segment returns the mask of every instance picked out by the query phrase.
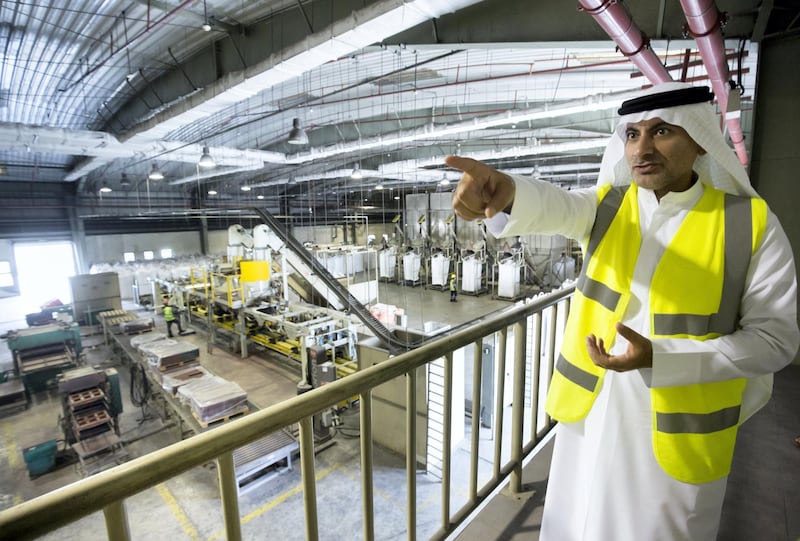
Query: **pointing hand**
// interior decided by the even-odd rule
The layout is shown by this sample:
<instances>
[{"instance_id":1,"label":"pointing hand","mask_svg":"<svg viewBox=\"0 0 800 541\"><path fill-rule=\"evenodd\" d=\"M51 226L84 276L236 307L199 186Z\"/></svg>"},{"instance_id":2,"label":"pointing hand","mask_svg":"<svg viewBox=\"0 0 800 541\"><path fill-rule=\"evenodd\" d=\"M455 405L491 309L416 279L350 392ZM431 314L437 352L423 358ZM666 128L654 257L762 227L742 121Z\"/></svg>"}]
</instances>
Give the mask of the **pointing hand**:
<instances>
[{"instance_id":1,"label":"pointing hand","mask_svg":"<svg viewBox=\"0 0 800 541\"><path fill-rule=\"evenodd\" d=\"M509 209L513 203L515 194L515 186L511 177L494 169L483 163L474 159L450 155L445 158L445 162L449 167L461 170L463 175L453 195L453 207L457 215L466 220L473 220L481 218L491 218L499 212Z\"/></svg>"}]
</instances>

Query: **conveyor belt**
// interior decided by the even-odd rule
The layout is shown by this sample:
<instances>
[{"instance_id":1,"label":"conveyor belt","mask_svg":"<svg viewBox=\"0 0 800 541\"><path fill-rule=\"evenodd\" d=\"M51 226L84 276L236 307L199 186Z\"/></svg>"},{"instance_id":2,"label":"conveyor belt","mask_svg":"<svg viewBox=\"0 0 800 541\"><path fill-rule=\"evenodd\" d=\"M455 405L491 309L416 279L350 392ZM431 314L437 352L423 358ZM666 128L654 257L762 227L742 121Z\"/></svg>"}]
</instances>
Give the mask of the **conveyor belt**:
<instances>
[{"instance_id":1,"label":"conveyor belt","mask_svg":"<svg viewBox=\"0 0 800 541\"><path fill-rule=\"evenodd\" d=\"M289 234L283 225L268 212L258 208L252 209L260 216L269 227L305 265L307 271L315 275L335 294L346 308L357 317L390 351L394 353L418 347L431 339L425 338L414 342L399 339L376 318L341 283L332 276L329 272L299 241Z\"/></svg>"}]
</instances>

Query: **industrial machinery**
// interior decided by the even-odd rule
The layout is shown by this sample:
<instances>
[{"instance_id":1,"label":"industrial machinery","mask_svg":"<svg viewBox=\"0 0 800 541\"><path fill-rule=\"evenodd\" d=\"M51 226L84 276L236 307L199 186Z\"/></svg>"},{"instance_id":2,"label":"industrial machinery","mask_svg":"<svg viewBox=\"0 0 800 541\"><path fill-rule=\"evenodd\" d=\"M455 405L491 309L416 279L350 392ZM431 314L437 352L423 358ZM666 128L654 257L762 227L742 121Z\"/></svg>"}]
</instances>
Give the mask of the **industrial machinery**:
<instances>
[{"instance_id":1,"label":"industrial machinery","mask_svg":"<svg viewBox=\"0 0 800 541\"><path fill-rule=\"evenodd\" d=\"M497 288L494 297L496 298L515 301L523 296L521 285L525 279L528 269L525 254L525 247L518 236L516 240L510 247L507 243L502 250L497 252L494 266L493 267L493 283Z\"/></svg>"},{"instance_id":2,"label":"industrial machinery","mask_svg":"<svg viewBox=\"0 0 800 541\"><path fill-rule=\"evenodd\" d=\"M565 252L561 252L560 257L550 259L550 271L545 277L548 284L552 287L559 287L566 281L575 279L576 271L576 266L575 259L568 256Z\"/></svg>"},{"instance_id":3,"label":"industrial machinery","mask_svg":"<svg viewBox=\"0 0 800 541\"><path fill-rule=\"evenodd\" d=\"M403 256L402 260L403 266L403 284L409 286L415 286L421 283L420 279L421 257L419 253L412 247L408 247L406 252Z\"/></svg>"},{"instance_id":4,"label":"industrial machinery","mask_svg":"<svg viewBox=\"0 0 800 541\"><path fill-rule=\"evenodd\" d=\"M487 291L485 272L486 254L484 241L480 241L475 243L471 249L465 248L461 250L461 286L460 291L465 294L474 295L479 295Z\"/></svg>"},{"instance_id":5,"label":"industrial machinery","mask_svg":"<svg viewBox=\"0 0 800 541\"><path fill-rule=\"evenodd\" d=\"M452 256L449 249L433 248L430 260L429 288L444 290L449 289L449 279Z\"/></svg>"},{"instance_id":6,"label":"industrial machinery","mask_svg":"<svg viewBox=\"0 0 800 541\"><path fill-rule=\"evenodd\" d=\"M387 246L387 247L379 251L378 255L379 267L379 280L385 282L396 282L396 277L397 257L395 248Z\"/></svg>"},{"instance_id":7,"label":"industrial machinery","mask_svg":"<svg viewBox=\"0 0 800 541\"><path fill-rule=\"evenodd\" d=\"M248 331L248 336L251 340L301 363L302 381L308 381L308 367L309 351L325 350L327 359L334 363L340 377L357 371L357 336L356 323L352 317L334 310L310 305L294 303L285 303L273 304L263 303L259 306L249 307L244 310Z\"/></svg>"},{"instance_id":8,"label":"industrial machinery","mask_svg":"<svg viewBox=\"0 0 800 541\"><path fill-rule=\"evenodd\" d=\"M254 244L254 240L251 234L247 232L245 228L238 224L228 227L228 241L227 254L229 262L235 262L249 256L249 252L253 249Z\"/></svg>"},{"instance_id":9,"label":"industrial machinery","mask_svg":"<svg viewBox=\"0 0 800 541\"><path fill-rule=\"evenodd\" d=\"M26 390L30 393L41 391L53 385L58 375L66 369L77 366L80 360L81 348L80 328L76 323L57 322L26 329L13 330L8 333L7 342L13 357L15 375L23 380Z\"/></svg>"},{"instance_id":10,"label":"industrial machinery","mask_svg":"<svg viewBox=\"0 0 800 541\"><path fill-rule=\"evenodd\" d=\"M496 298L510 300L517 300L521 294L521 279L524 262L521 252L499 252L497 256L496 271L497 269L497 291Z\"/></svg>"},{"instance_id":11,"label":"industrial machinery","mask_svg":"<svg viewBox=\"0 0 800 541\"><path fill-rule=\"evenodd\" d=\"M119 434L118 416L122 413L123 407L119 375L114 368L103 370L87 366L65 371L59 378L58 389L61 394L62 410L61 424L66 440L78 457L83 473L89 475L127 460L128 456L124 450Z\"/></svg>"}]
</instances>

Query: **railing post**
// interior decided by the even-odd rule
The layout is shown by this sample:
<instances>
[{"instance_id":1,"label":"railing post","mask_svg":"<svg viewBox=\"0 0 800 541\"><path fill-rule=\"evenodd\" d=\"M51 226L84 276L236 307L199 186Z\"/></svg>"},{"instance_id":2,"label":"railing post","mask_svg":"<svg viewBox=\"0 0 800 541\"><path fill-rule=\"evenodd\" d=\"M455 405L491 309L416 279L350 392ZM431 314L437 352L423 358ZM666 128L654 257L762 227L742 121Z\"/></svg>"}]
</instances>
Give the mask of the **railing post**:
<instances>
[{"instance_id":1,"label":"railing post","mask_svg":"<svg viewBox=\"0 0 800 541\"><path fill-rule=\"evenodd\" d=\"M495 402L495 406L494 455L493 479L496 481L500 479L501 472L502 448L504 416L505 369L506 364L507 336L508 332L507 328L503 328L500 332L497 354L497 360Z\"/></svg>"},{"instance_id":2,"label":"railing post","mask_svg":"<svg viewBox=\"0 0 800 541\"><path fill-rule=\"evenodd\" d=\"M533 315L533 350L531 355L532 365L532 370L531 387L532 391L531 402L531 438L535 444L538 440L538 416L539 392L539 382L541 370L541 350L542 328L542 321L541 314L537 313Z\"/></svg>"},{"instance_id":3,"label":"railing post","mask_svg":"<svg viewBox=\"0 0 800 541\"><path fill-rule=\"evenodd\" d=\"M302 480L305 515L305 521L306 541L318 541L319 536L318 529L316 491L316 485L314 461L314 435L313 430L312 417L308 416L299 421L301 476Z\"/></svg>"},{"instance_id":4,"label":"railing post","mask_svg":"<svg viewBox=\"0 0 800 541\"><path fill-rule=\"evenodd\" d=\"M473 394L472 398L471 441L470 468L469 499L473 504L477 502L477 494L479 451L481 400L482 368L482 338L474 342L473 355Z\"/></svg>"},{"instance_id":5,"label":"railing post","mask_svg":"<svg viewBox=\"0 0 800 541\"><path fill-rule=\"evenodd\" d=\"M373 486L373 458L372 435L372 391L368 390L360 394L360 440L361 460L363 535L364 541L372 541L374 537L374 509Z\"/></svg>"},{"instance_id":6,"label":"railing post","mask_svg":"<svg viewBox=\"0 0 800 541\"><path fill-rule=\"evenodd\" d=\"M551 316L549 320L548 333L548 373L552 379L552 376L555 364L556 354L556 335L558 311L558 303L551 306ZM545 423L548 428L552 425L552 421L548 414L545 418Z\"/></svg>"},{"instance_id":7,"label":"railing post","mask_svg":"<svg viewBox=\"0 0 800 541\"><path fill-rule=\"evenodd\" d=\"M120 500L111 503L104 508L103 511L105 518L107 535L109 540L120 541L126 541L130 540L130 533L124 504L124 500Z\"/></svg>"},{"instance_id":8,"label":"railing post","mask_svg":"<svg viewBox=\"0 0 800 541\"><path fill-rule=\"evenodd\" d=\"M512 493L522 493L522 448L524 413L524 401L526 338L526 319L514 324L514 340L515 344L514 355L514 380L512 414L511 453L511 460L513 467L510 477L509 485Z\"/></svg>"},{"instance_id":9,"label":"railing post","mask_svg":"<svg viewBox=\"0 0 800 541\"><path fill-rule=\"evenodd\" d=\"M238 503L238 484L236 479L234 458L232 452L221 454L217 459L218 473L223 512L223 517L225 524L226 537L228 541L237 541L241 540L241 522Z\"/></svg>"},{"instance_id":10,"label":"railing post","mask_svg":"<svg viewBox=\"0 0 800 541\"><path fill-rule=\"evenodd\" d=\"M406 376L406 464L407 486L407 541L416 541L416 470L417 464L416 455L417 439L416 435L417 425L417 374L416 369L412 369Z\"/></svg>"},{"instance_id":11,"label":"railing post","mask_svg":"<svg viewBox=\"0 0 800 541\"><path fill-rule=\"evenodd\" d=\"M452 460L451 455L452 423L452 398L453 376L453 356L452 352L448 352L445 356L444 393L443 449L442 470L442 500L441 511L442 529L447 532L450 522L450 493Z\"/></svg>"}]
</instances>

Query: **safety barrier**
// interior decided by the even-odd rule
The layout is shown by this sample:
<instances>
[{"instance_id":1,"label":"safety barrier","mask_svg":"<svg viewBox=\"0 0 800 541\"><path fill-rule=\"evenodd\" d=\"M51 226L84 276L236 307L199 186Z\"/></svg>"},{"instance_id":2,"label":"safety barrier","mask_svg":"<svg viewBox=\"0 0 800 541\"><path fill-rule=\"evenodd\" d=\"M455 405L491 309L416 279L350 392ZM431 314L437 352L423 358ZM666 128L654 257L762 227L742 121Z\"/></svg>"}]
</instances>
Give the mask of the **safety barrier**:
<instances>
[{"instance_id":1,"label":"safety barrier","mask_svg":"<svg viewBox=\"0 0 800 541\"><path fill-rule=\"evenodd\" d=\"M363 540L374 540L372 404L373 389L396 378L406 379L406 450L406 470L407 492L407 539L416 540L417 495L417 369L444 357L444 405L453 403L453 352L474 345L471 447L467 502L454 513L451 509L451 489L456 473L452 467L451 439L453 422L450 407L444 408L443 459L441 481L441 525L430 539L443 539L471 516L484 500L507 481L512 492L522 491L522 469L524 461L553 425L541 410L540 399L546 392L574 286L522 302L485 317L471 325L334 382L167 447L0 512L0 531L3 539L32 539L98 511L104 512L108 538L115 541L131 539L125 499L212 460L217 463L225 533L229 540L241 540L241 522L233 454L234 450L284 427L299 423L300 458L305 516L305 537L309 540L319 539L312 416L354 396L359 396ZM504 377L496 377L493 474L489 480L478 487L478 452L482 387L481 352L486 338L496 343L495 374L506 374L506 357L513 359L513 382L511 414L510 459L502 463L505 392Z\"/></svg>"}]
</instances>

